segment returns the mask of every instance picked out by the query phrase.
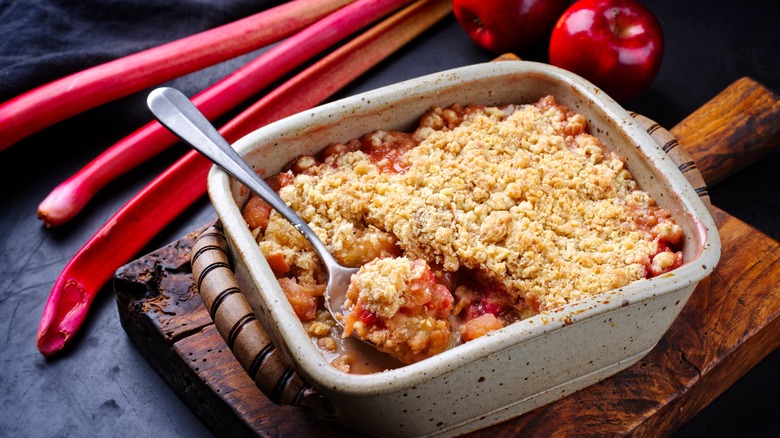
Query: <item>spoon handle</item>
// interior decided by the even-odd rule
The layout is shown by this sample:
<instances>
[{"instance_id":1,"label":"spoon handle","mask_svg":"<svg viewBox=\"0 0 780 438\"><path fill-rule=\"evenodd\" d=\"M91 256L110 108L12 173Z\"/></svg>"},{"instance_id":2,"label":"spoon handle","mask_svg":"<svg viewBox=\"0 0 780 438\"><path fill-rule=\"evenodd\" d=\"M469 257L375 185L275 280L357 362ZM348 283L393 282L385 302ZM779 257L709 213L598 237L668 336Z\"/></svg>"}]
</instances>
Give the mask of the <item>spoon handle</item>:
<instances>
[{"instance_id":1,"label":"spoon handle","mask_svg":"<svg viewBox=\"0 0 780 438\"><path fill-rule=\"evenodd\" d=\"M147 98L147 105L159 122L193 148L200 152L259 196L284 217L311 242L315 250L325 263L335 261L325 245L303 219L294 212L263 180L230 145L206 118L184 94L174 88L159 88L152 91Z\"/></svg>"}]
</instances>

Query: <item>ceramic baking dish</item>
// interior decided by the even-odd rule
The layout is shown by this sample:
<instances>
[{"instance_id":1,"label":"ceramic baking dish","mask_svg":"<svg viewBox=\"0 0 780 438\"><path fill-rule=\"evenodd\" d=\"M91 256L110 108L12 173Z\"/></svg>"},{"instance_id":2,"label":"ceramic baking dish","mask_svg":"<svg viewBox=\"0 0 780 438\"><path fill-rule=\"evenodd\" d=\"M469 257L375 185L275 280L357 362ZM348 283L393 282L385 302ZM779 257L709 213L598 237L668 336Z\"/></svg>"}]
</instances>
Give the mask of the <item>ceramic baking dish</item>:
<instances>
[{"instance_id":1,"label":"ceramic baking dish","mask_svg":"<svg viewBox=\"0 0 780 438\"><path fill-rule=\"evenodd\" d=\"M590 132L623 157L640 185L671 213L684 230L684 266L659 277L645 280L519 322L415 364L375 374L345 375L325 362L296 317L241 216L240 209L247 197L247 191L221 170L214 168L208 178L208 191L226 235L238 283L251 308L276 347L306 383L316 389L330 407L331 417L361 432L390 436L431 435L457 435L508 419L565 396L630 366L652 349L681 310L697 283L713 270L721 251L716 227L696 191L662 149L628 113L596 87L578 77L549 65L518 61L481 64L447 71L389 86L315 108L264 127L244 137L233 145L259 173L271 176L297 155L315 153L331 143L341 142L379 128L409 130L426 110L435 105L529 103L549 94L588 119Z\"/></svg>"}]
</instances>

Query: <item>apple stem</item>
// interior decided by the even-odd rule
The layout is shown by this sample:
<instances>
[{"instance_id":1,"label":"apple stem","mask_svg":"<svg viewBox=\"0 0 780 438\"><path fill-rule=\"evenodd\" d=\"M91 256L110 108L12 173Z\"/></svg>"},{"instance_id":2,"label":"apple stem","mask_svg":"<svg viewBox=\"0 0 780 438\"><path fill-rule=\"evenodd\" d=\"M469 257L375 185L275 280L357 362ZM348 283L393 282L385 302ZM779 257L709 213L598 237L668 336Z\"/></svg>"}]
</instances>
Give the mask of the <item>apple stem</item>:
<instances>
[{"instance_id":1,"label":"apple stem","mask_svg":"<svg viewBox=\"0 0 780 438\"><path fill-rule=\"evenodd\" d=\"M612 8L609 22L611 31L614 35L619 37L619 28L620 28L618 24L618 9L616 8Z\"/></svg>"}]
</instances>

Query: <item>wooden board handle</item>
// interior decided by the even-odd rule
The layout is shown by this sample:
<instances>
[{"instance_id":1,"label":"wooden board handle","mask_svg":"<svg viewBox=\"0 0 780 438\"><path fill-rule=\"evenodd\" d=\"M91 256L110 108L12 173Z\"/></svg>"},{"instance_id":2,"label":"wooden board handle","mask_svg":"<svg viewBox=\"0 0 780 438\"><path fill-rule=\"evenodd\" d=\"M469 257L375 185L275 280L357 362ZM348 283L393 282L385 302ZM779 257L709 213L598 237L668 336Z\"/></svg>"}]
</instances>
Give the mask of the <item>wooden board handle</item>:
<instances>
[{"instance_id":1,"label":"wooden board handle","mask_svg":"<svg viewBox=\"0 0 780 438\"><path fill-rule=\"evenodd\" d=\"M700 170L707 185L711 186L736 173L763 157L780 144L780 102L776 94L761 84L750 78L741 78L675 126L669 131L689 153Z\"/></svg>"}]
</instances>

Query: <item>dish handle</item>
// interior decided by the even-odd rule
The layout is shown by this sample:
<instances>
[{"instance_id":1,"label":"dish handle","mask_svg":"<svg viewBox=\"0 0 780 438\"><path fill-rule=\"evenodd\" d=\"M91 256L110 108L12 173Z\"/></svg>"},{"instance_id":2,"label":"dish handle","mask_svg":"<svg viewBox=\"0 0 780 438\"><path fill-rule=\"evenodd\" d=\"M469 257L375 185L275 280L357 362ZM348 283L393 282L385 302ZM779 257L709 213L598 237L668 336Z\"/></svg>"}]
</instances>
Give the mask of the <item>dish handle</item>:
<instances>
[{"instance_id":1,"label":"dish handle","mask_svg":"<svg viewBox=\"0 0 780 438\"><path fill-rule=\"evenodd\" d=\"M712 206L706 183L702 174L696 165L693 158L689 153L670 132L651 119L633 112L628 112L647 132L663 150L690 183L707 208L711 209Z\"/></svg>"},{"instance_id":2,"label":"dish handle","mask_svg":"<svg viewBox=\"0 0 780 438\"><path fill-rule=\"evenodd\" d=\"M308 408L319 418L329 418L335 415L332 404L315 389L304 382L300 376L289 364L267 335L252 311L238 286L230 263L227 240L218 220L198 236L192 249L191 258L193 277L205 307L220 334L240 364L261 391L273 402L279 405L294 405Z\"/></svg>"}]
</instances>

